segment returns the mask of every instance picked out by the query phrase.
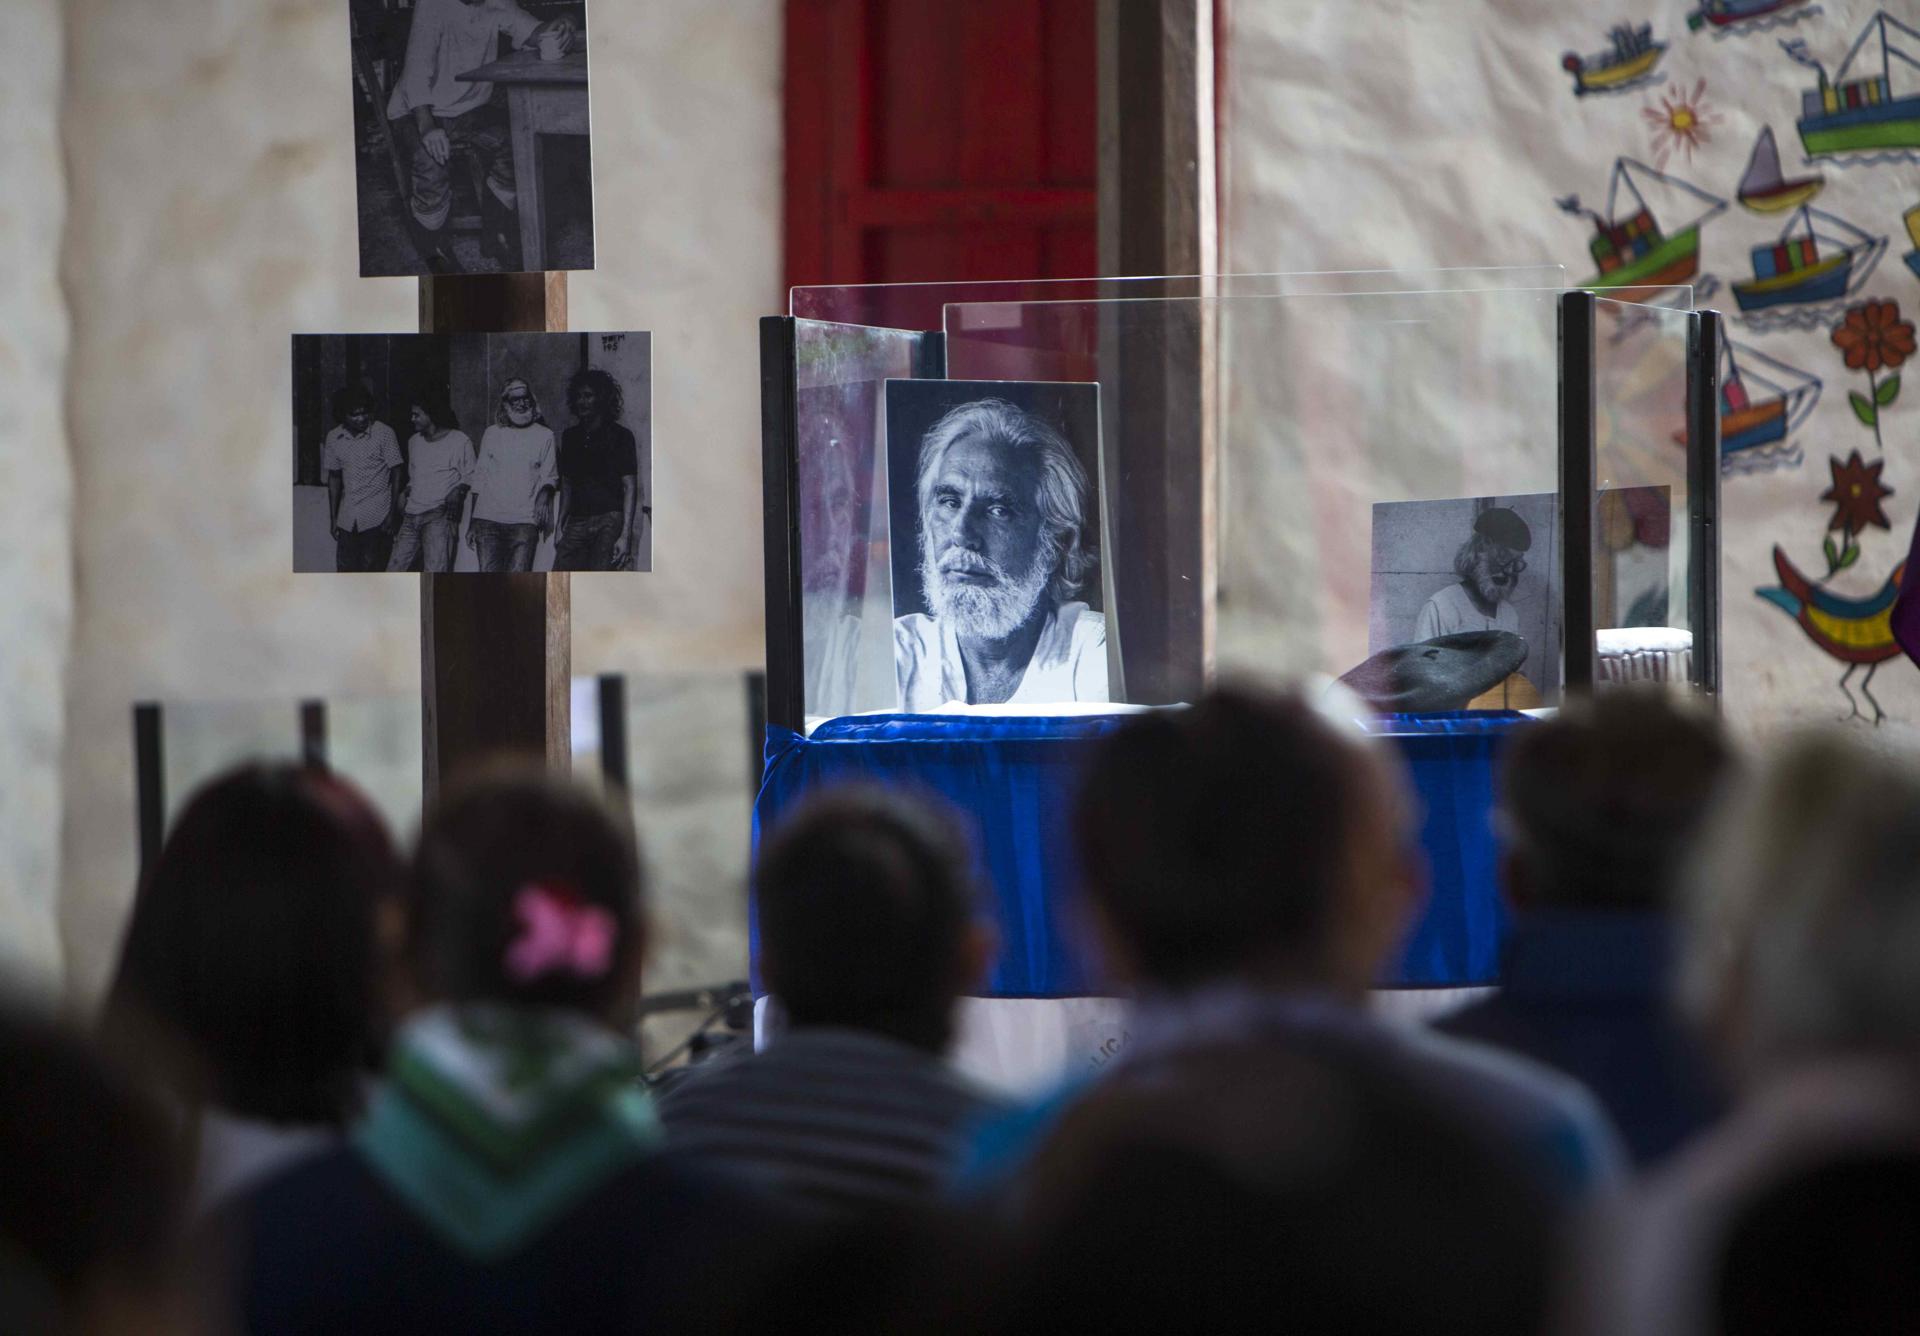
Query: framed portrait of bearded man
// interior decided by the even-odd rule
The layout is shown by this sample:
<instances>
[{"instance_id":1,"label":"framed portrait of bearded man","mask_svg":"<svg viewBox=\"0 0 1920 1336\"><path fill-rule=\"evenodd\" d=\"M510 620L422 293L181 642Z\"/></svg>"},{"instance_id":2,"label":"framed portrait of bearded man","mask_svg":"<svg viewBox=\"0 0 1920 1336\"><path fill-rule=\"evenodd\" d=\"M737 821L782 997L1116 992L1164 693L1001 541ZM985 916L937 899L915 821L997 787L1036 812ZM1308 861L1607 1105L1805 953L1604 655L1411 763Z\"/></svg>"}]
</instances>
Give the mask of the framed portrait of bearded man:
<instances>
[{"instance_id":1,"label":"framed portrait of bearded man","mask_svg":"<svg viewBox=\"0 0 1920 1336\"><path fill-rule=\"evenodd\" d=\"M1108 620L1113 613L1102 576L1099 387L1096 383L887 380L885 402L895 665L900 707L912 713L967 707L1063 705L1110 702Z\"/></svg>"}]
</instances>

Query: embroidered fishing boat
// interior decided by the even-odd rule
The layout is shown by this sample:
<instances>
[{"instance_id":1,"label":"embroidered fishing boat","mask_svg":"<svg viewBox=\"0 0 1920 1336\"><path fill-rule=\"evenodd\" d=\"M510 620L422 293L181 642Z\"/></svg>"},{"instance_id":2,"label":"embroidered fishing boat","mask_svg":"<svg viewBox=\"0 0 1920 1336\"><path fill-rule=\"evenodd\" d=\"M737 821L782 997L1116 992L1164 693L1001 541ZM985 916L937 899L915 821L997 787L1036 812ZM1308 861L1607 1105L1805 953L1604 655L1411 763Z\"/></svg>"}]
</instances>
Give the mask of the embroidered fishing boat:
<instances>
[{"instance_id":1,"label":"embroidered fishing boat","mask_svg":"<svg viewBox=\"0 0 1920 1336\"><path fill-rule=\"evenodd\" d=\"M1610 29L1611 50L1585 58L1576 52L1567 52L1562 59L1562 67L1574 76L1576 94L1620 92L1648 80L1666 52L1668 44L1652 40L1650 23L1638 27L1622 24Z\"/></svg>"},{"instance_id":2,"label":"embroidered fishing boat","mask_svg":"<svg viewBox=\"0 0 1920 1336\"><path fill-rule=\"evenodd\" d=\"M1787 450L1788 437L1807 421L1819 399L1823 387L1819 379L1751 347L1727 341L1722 348L1720 374L1720 455L1725 469L1743 472L1799 462L1799 450ZM1675 442L1685 445L1685 433L1676 433Z\"/></svg>"},{"instance_id":3,"label":"embroidered fishing boat","mask_svg":"<svg viewBox=\"0 0 1920 1336\"><path fill-rule=\"evenodd\" d=\"M1705 0L1698 9L1688 15L1687 22L1690 29L1696 31L1706 25L1719 29L1763 19L1782 11L1795 9L1807 0Z\"/></svg>"},{"instance_id":4,"label":"embroidered fishing boat","mask_svg":"<svg viewBox=\"0 0 1920 1336\"><path fill-rule=\"evenodd\" d=\"M1803 204L1775 242L1753 248L1750 255L1755 277L1731 284L1739 309L1750 312L1785 305L1799 306L1843 299L1864 284L1886 247L1886 238L1874 238L1846 221ZM1816 231L1815 220L1827 231Z\"/></svg>"},{"instance_id":5,"label":"embroidered fishing boat","mask_svg":"<svg viewBox=\"0 0 1920 1336\"><path fill-rule=\"evenodd\" d=\"M1770 126L1765 126L1758 137L1737 191L1737 198L1743 206L1757 212L1770 213L1798 207L1813 199L1825 185L1825 176L1817 175L1787 179L1783 175L1776 141Z\"/></svg>"},{"instance_id":6,"label":"embroidered fishing boat","mask_svg":"<svg viewBox=\"0 0 1920 1336\"><path fill-rule=\"evenodd\" d=\"M1808 157L1920 148L1920 90L1913 86L1913 74L1904 70L1903 88L1896 88L1892 77L1894 61L1920 70L1920 59L1894 41L1895 33L1920 50L1920 32L1880 10L1863 29L1832 79L1801 40L1780 43L1791 59L1818 72L1818 86L1803 93L1803 110L1796 125ZM1879 38L1880 72L1848 77L1871 34Z\"/></svg>"},{"instance_id":7,"label":"embroidered fishing boat","mask_svg":"<svg viewBox=\"0 0 1920 1336\"><path fill-rule=\"evenodd\" d=\"M1583 208L1576 194L1555 201L1563 211L1590 219L1596 230L1588 245L1599 272L1580 283L1581 287L1611 289L1663 286L1686 283L1699 272L1700 227L1727 207L1727 201L1631 159L1616 159L1604 212ZM1651 189L1678 207L1685 201L1708 206L1685 222L1674 232L1665 231L1657 221L1646 196ZM1623 187L1635 208L1623 219L1621 215Z\"/></svg>"}]
</instances>

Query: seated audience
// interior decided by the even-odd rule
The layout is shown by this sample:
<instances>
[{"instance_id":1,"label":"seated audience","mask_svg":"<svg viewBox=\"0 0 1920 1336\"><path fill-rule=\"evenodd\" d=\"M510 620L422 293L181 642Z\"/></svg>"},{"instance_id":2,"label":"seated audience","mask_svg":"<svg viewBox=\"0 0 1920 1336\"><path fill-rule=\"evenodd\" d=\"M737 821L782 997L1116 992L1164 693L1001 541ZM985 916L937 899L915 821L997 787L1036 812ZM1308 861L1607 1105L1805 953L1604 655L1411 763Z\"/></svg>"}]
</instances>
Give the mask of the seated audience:
<instances>
[{"instance_id":1,"label":"seated audience","mask_svg":"<svg viewBox=\"0 0 1920 1336\"><path fill-rule=\"evenodd\" d=\"M1420 1084L1357 1053L1307 1045L1283 1048L1251 1035L1221 1038L1128 1063L1072 1108L1028 1169L1024 1266L1017 1273L1014 1329L1120 1332L1234 1331L1485 1333L1539 1330L1558 1233L1548 1196L1470 1121L1437 1106Z\"/></svg>"},{"instance_id":2,"label":"seated audience","mask_svg":"<svg viewBox=\"0 0 1920 1336\"><path fill-rule=\"evenodd\" d=\"M1157 1060L1168 1053L1229 1038L1330 1046L1367 1055L1419 1082L1437 1103L1479 1118L1566 1196L1577 1196L1611 1179L1620 1155L1613 1133L1591 1097L1573 1081L1526 1059L1412 1026L1394 1027L1367 1014L1367 992L1401 939L1418 896L1417 845L1403 780L1380 749L1336 727L1300 697L1221 692L1186 710L1134 718L1101 745L1077 803L1074 833L1090 912L1116 980L1137 992L1128 1045L1114 1065ZM962 1167L963 1180L985 1186L1008 1171L1079 1093L1070 1090L1043 1105L983 1127Z\"/></svg>"},{"instance_id":3,"label":"seated audience","mask_svg":"<svg viewBox=\"0 0 1920 1336\"><path fill-rule=\"evenodd\" d=\"M982 976L993 939L977 917L965 846L934 809L876 790L846 789L810 801L766 842L754 884L762 974L788 1028L762 1052L695 1073L661 1100L670 1143L688 1154L753 1176L786 1194L832 1208L898 1204L929 1197L950 1170L958 1131L995 1106L945 1063L958 999Z\"/></svg>"},{"instance_id":4,"label":"seated audience","mask_svg":"<svg viewBox=\"0 0 1920 1336\"><path fill-rule=\"evenodd\" d=\"M1499 994L1442 1019L1439 1029L1524 1054L1578 1078L1602 1101L1637 1164L1661 1158L1718 1116L1723 1103L1709 1059L1672 1011L1673 887L1713 796L1733 762L1730 749L1714 717L1664 692L1620 690L1569 702L1555 718L1519 732L1502 771L1503 884L1514 917Z\"/></svg>"},{"instance_id":5,"label":"seated audience","mask_svg":"<svg viewBox=\"0 0 1920 1336\"><path fill-rule=\"evenodd\" d=\"M638 856L629 828L596 798L538 777L494 776L450 794L426 816L412 868L407 957L429 1002L395 1033L385 1081L350 1143L295 1167L242 1203L229 1219L240 1264L238 1282L246 1327L255 1332L587 1331L645 1329L689 1288L684 1271L739 1254L756 1218L750 1204L656 1154L660 1130L641 1085L637 1053L622 1029L636 1001L644 936Z\"/></svg>"},{"instance_id":6,"label":"seated audience","mask_svg":"<svg viewBox=\"0 0 1920 1336\"><path fill-rule=\"evenodd\" d=\"M0 1227L0 1333L163 1333L202 1330L206 1316L185 1281L177 1242L186 1192L162 1109L73 1036L23 1006L0 1003Z\"/></svg>"},{"instance_id":7,"label":"seated audience","mask_svg":"<svg viewBox=\"0 0 1920 1336\"><path fill-rule=\"evenodd\" d=\"M366 1084L379 1066L382 1031L376 920L397 904L399 861L381 818L355 789L322 772L285 765L249 765L210 782L189 801L137 893L104 1019L104 1036L113 1047L167 1068L157 1076L187 1115L195 1149L194 1211L202 1213L339 1137L361 1110Z\"/></svg>"},{"instance_id":8,"label":"seated audience","mask_svg":"<svg viewBox=\"0 0 1920 1336\"><path fill-rule=\"evenodd\" d=\"M1780 747L1753 782L1737 786L1708 823L1701 859L1685 890L1690 912L1682 964L1682 998L1735 1077L1737 1105L1722 1123L1695 1140L1614 1211L1591 1258L1591 1330L1685 1335L1752 1328L1720 1326L1715 1305L1754 1296L1753 1236L1806 1191L1833 1205L1820 1227L1858 1238L1861 1218L1889 1218L1873 1181L1842 1170L1843 1163L1871 1156L1911 1155L1920 1136L1920 765L1840 733L1800 737ZM1803 1265L1798 1272L1813 1290L1795 1301L1832 1314L1807 1330L1880 1330L1846 1324L1854 1266L1820 1275ZM1847 1182L1857 1193L1843 1210L1834 1198ZM1730 1298L1723 1289L1730 1266L1741 1283ZM1825 1247L1808 1234L1800 1247Z\"/></svg>"},{"instance_id":9,"label":"seated audience","mask_svg":"<svg viewBox=\"0 0 1920 1336\"><path fill-rule=\"evenodd\" d=\"M1811 1332L1887 1333L1920 1331L1920 1199L1920 1145L1900 1149L1839 1156L1787 1175L1740 1207L1731 1221L1716 1280L1713 1300L1720 1331L1748 1336L1799 1336Z\"/></svg>"}]
</instances>

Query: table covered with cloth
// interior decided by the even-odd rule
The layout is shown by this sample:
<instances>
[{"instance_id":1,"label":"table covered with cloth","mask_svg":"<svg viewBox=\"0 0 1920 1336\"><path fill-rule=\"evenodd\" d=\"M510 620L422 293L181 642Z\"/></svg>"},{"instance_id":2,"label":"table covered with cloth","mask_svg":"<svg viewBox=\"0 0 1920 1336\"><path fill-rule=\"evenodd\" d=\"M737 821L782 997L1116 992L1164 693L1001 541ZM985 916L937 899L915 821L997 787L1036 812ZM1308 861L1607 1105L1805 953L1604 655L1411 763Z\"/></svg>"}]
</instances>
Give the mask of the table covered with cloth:
<instances>
[{"instance_id":1,"label":"table covered with cloth","mask_svg":"<svg viewBox=\"0 0 1920 1336\"><path fill-rule=\"evenodd\" d=\"M1068 822L1078 776L1095 741L1124 724L1126 715L1061 717L879 714L830 719L805 736L781 727L768 728L765 771L754 811L755 844L803 796L826 785L861 781L939 796L969 821L979 863L976 873L991 892L1001 948L981 993L993 997L1071 997L1103 992L1072 898L1076 882ZM1430 896L1383 988L1467 987L1495 983L1506 920L1497 887L1497 850L1491 816L1499 746L1511 731L1532 721L1514 711L1388 716L1370 723L1405 759L1421 810L1421 839L1429 862Z\"/></svg>"}]
</instances>

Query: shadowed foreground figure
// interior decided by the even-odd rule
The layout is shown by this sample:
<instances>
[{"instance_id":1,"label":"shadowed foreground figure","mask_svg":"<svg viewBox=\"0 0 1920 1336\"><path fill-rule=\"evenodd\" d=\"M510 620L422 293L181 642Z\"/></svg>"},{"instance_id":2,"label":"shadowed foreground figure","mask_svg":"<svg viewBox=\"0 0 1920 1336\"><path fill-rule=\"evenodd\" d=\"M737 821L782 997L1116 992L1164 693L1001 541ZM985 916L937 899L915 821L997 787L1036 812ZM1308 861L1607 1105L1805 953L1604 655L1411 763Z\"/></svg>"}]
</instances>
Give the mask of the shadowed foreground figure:
<instances>
[{"instance_id":1,"label":"shadowed foreground figure","mask_svg":"<svg viewBox=\"0 0 1920 1336\"><path fill-rule=\"evenodd\" d=\"M451 795L426 817L412 874L407 956L428 1004L397 1030L385 1082L350 1144L291 1169L229 1214L241 1308L251 1332L523 1332L673 1329L670 1307L691 1297L697 1262L724 1254L748 1266L765 1215L755 1202L659 1155L658 1126L639 1079L638 1057L623 1031L637 992L644 935L638 855L624 821L585 793L534 778L490 778Z\"/></svg>"},{"instance_id":2,"label":"shadowed foreground figure","mask_svg":"<svg viewBox=\"0 0 1920 1336\"><path fill-rule=\"evenodd\" d=\"M1505 951L1501 993L1442 1019L1439 1029L1526 1055L1576 1077L1600 1098L1637 1162L1644 1164L1666 1155L1717 1117L1725 1104L1710 1057L1672 1011L1675 884L1719 786L1732 770L1734 757L1714 718L1660 690L1615 690L1568 703L1557 717L1519 731L1507 752L1501 782L1504 891L1516 917Z\"/></svg>"},{"instance_id":3,"label":"shadowed foreground figure","mask_svg":"<svg viewBox=\"0 0 1920 1336\"><path fill-rule=\"evenodd\" d=\"M1569 1079L1526 1059L1413 1027L1393 1027L1367 1014L1367 993L1400 941L1420 891L1419 853L1403 780L1387 751L1331 723L1302 698L1227 691L1186 710L1137 717L1100 744L1076 805L1074 834L1090 913L1116 981L1135 991L1128 1042L1102 1080L1126 1080L1130 1068L1227 1042L1349 1054L1421 1089L1441 1116L1458 1116L1491 1130L1544 1185L1571 1201L1611 1178L1618 1166L1618 1146L1591 1096ZM1086 1088L1080 1087L980 1130L964 1172L982 1186L1017 1177L1020 1165Z\"/></svg>"},{"instance_id":4,"label":"shadowed foreground figure","mask_svg":"<svg viewBox=\"0 0 1920 1336\"><path fill-rule=\"evenodd\" d=\"M959 999L982 975L993 940L978 918L965 845L935 809L872 789L844 789L812 799L766 842L754 880L761 963L765 983L789 1026L765 1051L694 1073L661 1101L670 1145L692 1158L735 1171L797 1200L834 1209L896 1206L930 1198L950 1168L961 1128L1000 1106L945 1063Z\"/></svg>"},{"instance_id":5,"label":"shadowed foreground figure","mask_svg":"<svg viewBox=\"0 0 1920 1336\"><path fill-rule=\"evenodd\" d=\"M1913 1330L1913 1157L1920 1144L1920 804L1920 767L1909 757L1881 752L1837 729L1779 744L1754 777L1734 787L1705 827L1700 861L1685 885L1687 914L1681 997L1736 1081L1736 1107L1720 1124L1691 1143L1612 1210L1596 1246L1588 1249L1587 1331L1692 1336L1721 1332ZM1897 1234L1909 1240L1891 1269L1867 1266ZM1778 1304L1772 1325L1727 1325L1731 1318ZM1864 1250L1817 1267L1852 1239ZM1890 1327L1849 1318L1906 1313ZM1794 1313L1819 1317L1797 1328L1785 1321Z\"/></svg>"}]
</instances>

